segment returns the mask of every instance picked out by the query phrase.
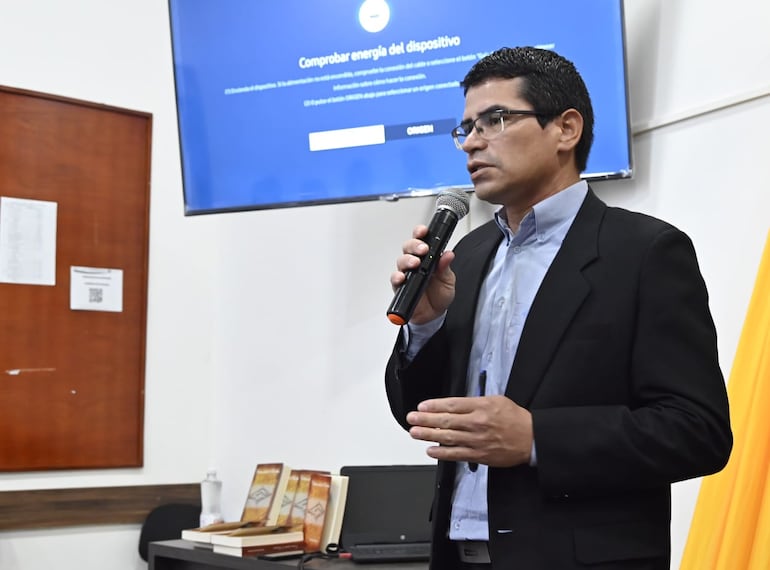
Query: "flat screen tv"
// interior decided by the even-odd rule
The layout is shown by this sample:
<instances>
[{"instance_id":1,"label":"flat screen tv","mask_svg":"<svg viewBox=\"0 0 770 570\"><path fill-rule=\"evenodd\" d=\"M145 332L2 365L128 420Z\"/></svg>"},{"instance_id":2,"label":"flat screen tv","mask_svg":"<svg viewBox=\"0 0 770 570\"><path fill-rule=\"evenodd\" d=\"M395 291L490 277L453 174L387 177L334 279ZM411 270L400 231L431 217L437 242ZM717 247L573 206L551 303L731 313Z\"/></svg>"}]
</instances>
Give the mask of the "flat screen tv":
<instances>
[{"instance_id":1,"label":"flat screen tv","mask_svg":"<svg viewBox=\"0 0 770 570\"><path fill-rule=\"evenodd\" d=\"M553 49L572 60L585 79L596 111L595 141L584 177L590 180L629 177L632 169L622 0L542 0L535 2L444 0L336 0L328 2L304 0L168 0L186 215L335 203L435 194L447 187L471 188L463 154L455 148L449 132L459 123L465 101L459 83L475 61L500 47L529 45Z\"/></svg>"}]
</instances>

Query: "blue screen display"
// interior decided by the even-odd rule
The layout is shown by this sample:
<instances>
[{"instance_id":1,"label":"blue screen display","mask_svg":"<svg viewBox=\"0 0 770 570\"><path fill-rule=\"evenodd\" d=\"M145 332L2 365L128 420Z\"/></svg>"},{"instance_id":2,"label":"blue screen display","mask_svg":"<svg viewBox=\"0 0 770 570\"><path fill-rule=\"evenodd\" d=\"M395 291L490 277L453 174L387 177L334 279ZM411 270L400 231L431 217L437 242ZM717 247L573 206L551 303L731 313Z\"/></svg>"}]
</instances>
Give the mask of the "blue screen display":
<instances>
[{"instance_id":1,"label":"blue screen display","mask_svg":"<svg viewBox=\"0 0 770 570\"><path fill-rule=\"evenodd\" d=\"M465 102L459 83L476 60L501 47L530 45L553 49L574 62L588 86L596 114L595 140L584 177L589 179L627 177L632 173L626 86L622 0L543 0L536 2L433 0L336 0L327 3L304 0L169 0L169 6L186 215L354 201L436 193L447 187L471 187L463 153L455 148L449 132L459 123Z\"/></svg>"}]
</instances>

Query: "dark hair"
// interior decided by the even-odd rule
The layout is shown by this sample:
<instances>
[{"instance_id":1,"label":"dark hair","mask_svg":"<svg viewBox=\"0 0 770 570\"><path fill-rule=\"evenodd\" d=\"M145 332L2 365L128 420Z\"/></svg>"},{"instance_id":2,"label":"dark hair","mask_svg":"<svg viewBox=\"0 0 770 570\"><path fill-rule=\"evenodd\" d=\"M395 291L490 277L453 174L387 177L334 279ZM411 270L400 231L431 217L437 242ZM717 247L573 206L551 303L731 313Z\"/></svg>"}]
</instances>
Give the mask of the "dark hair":
<instances>
[{"instance_id":1,"label":"dark hair","mask_svg":"<svg viewBox=\"0 0 770 570\"><path fill-rule=\"evenodd\" d=\"M505 47L489 54L474 64L461 83L466 95L469 88L476 86L490 79L505 79L522 78L522 86L519 94L537 111L548 115L537 119L543 127L556 116L568 109L575 108L583 118L584 123L582 136L575 149L576 168L581 172L585 170L593 139L594 116L590 96L583 80L573 63L551 50L528 47L509 48Z\"/></svg>"}]
</instances>

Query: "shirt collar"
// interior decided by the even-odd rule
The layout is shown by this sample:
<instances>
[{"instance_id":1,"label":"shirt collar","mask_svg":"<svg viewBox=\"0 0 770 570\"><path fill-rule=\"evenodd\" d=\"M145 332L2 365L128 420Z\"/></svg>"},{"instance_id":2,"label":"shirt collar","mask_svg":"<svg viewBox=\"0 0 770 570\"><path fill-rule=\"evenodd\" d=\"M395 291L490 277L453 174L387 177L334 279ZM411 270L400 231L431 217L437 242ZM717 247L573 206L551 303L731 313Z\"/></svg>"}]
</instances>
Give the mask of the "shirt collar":
<instances>
[{"instance_id":1,"label":"shirt collar","mask_svg":"<svg viewBox=\"0 0 770 570\"><path fill-rule=\"evenodd\" d=\"M587 181L581 180L534 205L531 211L526 214L519 225L519 230L515 233L509 228L505 214L504 208L500 208L495 214L495 221L498 227L504 235L508 244L512 241L521 242L531 235L535 235L537 239L541 241L545 239L553 232L562 227L565 221L572 221L583 202L588 190Z\"/></svg>"}]
</instances>

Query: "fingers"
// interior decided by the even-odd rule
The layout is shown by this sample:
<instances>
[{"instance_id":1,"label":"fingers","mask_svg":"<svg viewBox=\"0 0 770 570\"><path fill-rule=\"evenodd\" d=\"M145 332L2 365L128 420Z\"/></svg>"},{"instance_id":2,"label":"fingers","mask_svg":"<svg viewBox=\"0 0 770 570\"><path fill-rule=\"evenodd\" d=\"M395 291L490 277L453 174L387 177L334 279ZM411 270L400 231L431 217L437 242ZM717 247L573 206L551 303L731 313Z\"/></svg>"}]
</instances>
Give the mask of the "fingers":
<instances>
[{"instance_id":1,"label":"fingers","mask_svg":"<svg viewBox=\"0 0 770 570\"><path fill-rule=\"evenodd\" d=\"M430 400L420 404L417 411L410 412L407 416L407 420L413 427L409 430L413 438L427 441L431 441L445 445L468 445L478 440L477 434L486 422L486 414L483 410L484 405L483 398L445 398L436 400Z\"/></svg>"},{"instance_id":2,"label":"fingers","mask_svg":"<svg viewBox=\"0 0 770 570\"><path fill-rule=\"evenodd\" d=\"M404 254L411 254L417 256L422 256L426 254L429 248L427 244L424 240L428 232L427 226L423 225L417 225L412 232L412 238L404 242L402 246L402 250Z\"/></svg>"},{"instance_id":3,"label":"fingers","mask_svg":"<svg viewBox=\"0 0 770 570\"><path fill-rule=\"evenodd\" d=\"M403 243L402 247L403 255L397 259L397 267L400 271L404 271L417 268L420 265L421 257L428 253L429 247L427 243L418 239L411 239Z\"/></svg>"},{"instance_id":4,"label":"fingers","mask_svg":"<svg viewBox=\"0 0 770 570\"><path fill-rule=\"evenodd\" d=\"M391 284L394 289L400 286L406 280L406 272L417 269L420 265L421 261L421 257L427 254L429 249L428 245L419 238L426 236L428 227L421 225L413 229L413 238L403 243L402 248L403 255L397 258L396 263L396 267L397 271L391 274L390 279Z\"/></svg>"},{"instance_id":5,"label":"fingers","mask_svg":"<svg viewBox=\"0 0 770 570\"><path fill-rule=\"evenodd\" d=\"M483 397L447 398L427 400L418 405L418 410L407 414L407 420L412 426L409 432L413 439L439 444L426 450L429 456L436 459L456 461L472 461L493 466L506 467L529 463L533 439L531 414L503 395Z\"/></svg>"},{"instance_id":6,"label":"fingers","mask_svg":"<svg viewBox=\"0 0 770 570\"><path fill-rule=\"evenodd\" d=\"M445 415L454 414L462 414L469 413L485 405L485 402L478 398L466 397L447 397L437 399L425 400L418 405L418 411L409 414L417 414L425 412L419 416L422 420L433 414L445 413Z\"/></svg>"},{"instance_id":7,"label":"fingers","mask_svg":"<svg viewBox=\"0 0 770 570\"><path fill-rule=\"evenodd\" d=\"M480 450L472 447L454 446L442 445L438 446L427 447L426 452L428 456L434 459L444 461L463 461L471 463L484 464L490 464L485 458L485 454Z\"/></svg>"},{"instance_id":8,"label":"fingers","mask_svg":"<svg viewBox=\"0 0 770 570\"><path fill-rule=\"evenodd\" d=\"M452 452L446 452L460 459L469 460L477 458L481 455L480 445L481 441L479 434L469 431L449 429L418 427L413 427L409 430L409 434L414 439L438 444L443 447L453 448Z\"/></svg>"},{"instance_id":9,"label":"fingers","mask_svg":"<svg viewBox=\"0 0 770 570\"><path fill-rule=\"evenodd\" d=\"M425 225L417 225L413 230L412 235L414 239L421 240L426 236L428 232L428 227Z\"/></svg>"},{"instance_id":10,"label":"fingers","mask_svg":"<svg viewBox=\"0 0 770 570\"><path fill-rule=\"evenodd\" d=\"M421 427L412 427L409 432L412 439L434 443L439 445L429 447L426 451L429 456L435 459L451 461L461 461L484 462L485 455L480 434L470 431Z\"/></svg>"}]
</instances>

